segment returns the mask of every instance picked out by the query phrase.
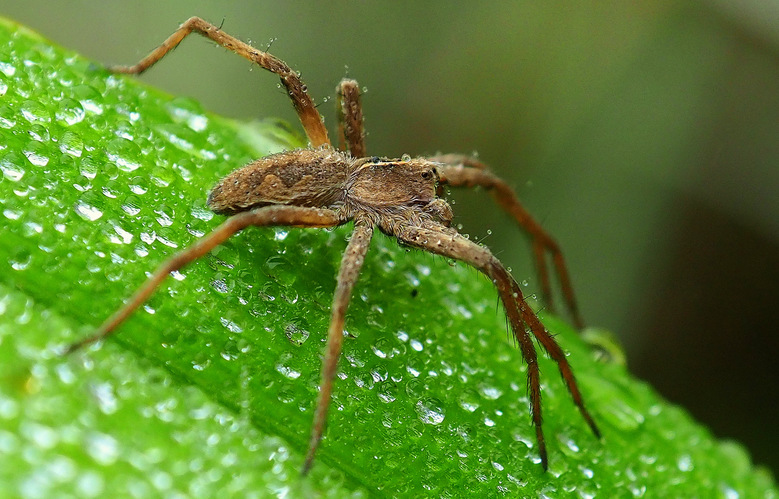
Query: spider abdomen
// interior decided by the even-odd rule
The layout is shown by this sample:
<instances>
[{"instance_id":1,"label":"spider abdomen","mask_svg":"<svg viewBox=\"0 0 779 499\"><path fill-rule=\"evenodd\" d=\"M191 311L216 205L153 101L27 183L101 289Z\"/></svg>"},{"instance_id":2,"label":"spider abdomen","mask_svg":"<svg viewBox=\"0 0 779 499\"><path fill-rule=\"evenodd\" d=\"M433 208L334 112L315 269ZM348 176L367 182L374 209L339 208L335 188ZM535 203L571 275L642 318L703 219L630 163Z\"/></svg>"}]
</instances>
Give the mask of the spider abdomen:
<instances>
[{"instance_id":1,"label":"spider abdomen","mask_svg":"<svg viewBox=\"0 0 779 499\"><path fill-rule=\"evenodd\" d=\"M225 177L212 189L207 201L209 208L217 214L230 215L260 207L275 204L317 207L330 207L343 201L345 184L347 177L347 166L350 161L343 153L327 148L287 151L265 157L252 162L232 172Z\"/></svg>"}]
</instances>

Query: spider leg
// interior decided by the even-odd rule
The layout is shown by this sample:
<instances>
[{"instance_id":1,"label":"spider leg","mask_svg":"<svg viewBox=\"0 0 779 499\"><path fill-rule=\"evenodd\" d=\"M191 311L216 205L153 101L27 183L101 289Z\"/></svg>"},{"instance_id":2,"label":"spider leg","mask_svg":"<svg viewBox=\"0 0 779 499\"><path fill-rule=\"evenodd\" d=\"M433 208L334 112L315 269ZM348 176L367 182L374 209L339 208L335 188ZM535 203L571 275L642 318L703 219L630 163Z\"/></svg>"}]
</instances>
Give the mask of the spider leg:
<instances>
[{"instance_id":1,"label":"spider leg","mask_svg":"<svg viewBox=\"0 0 779 499\"><path fill-rule=\"evenodd\" d=\"M139 306L143 304L170 273L203 256L236 233L249 226L263 226L326 227L335 226L345 222L336 212L328 209L273 205L237 214L228 219L210 233L197 241L189 247L177 253L160 265L156 270L126 303L126 304L100 326L93 335L72 344L65 351L66 355L86 345L105 338L115 332L117 327L129 317Z\"/></svg>"},{"instance_id":2,"label":"spider leg","mask_svg":"<svg viewBox=\"0 0 779 499\"><path fill-rule=\"evenodd\" d=\"M306 86L302 81L297 73L281 60L269 53L259 50L224 32L218 27L198 17L192 17L184 23L160 45L133 66L114 66L109 68L113 73L140 74L144 72L177 46L188 35L193 32L206 37L223 47L277 75L286 89L295 109L304 128L312 148L330 144L327 132L320 115L307 91Z\"/></svg>"},{"instance_id":3,"label":"spider leg","mask_svg":"<svg viewBox=\"0 0 779 499\"><path fill-rule=\"evenodd\" d=\"M339 149L348 150L353 158L361 158L366 156L365 137L359 86L356 80L348 79L343 79L336 88L339 143Z\"/></svg>"},{"instance_id":4,"label":"spider leg","mask_svg":"<svg viewBox=\"0 0 779 499\"><path fill-rule=\"evenodd\" d=\"M433 223L428 223L421 226L406 226L391 232L402 242L427 251L466 262L488 276L495 285L503 305L514 336L519 344L524 359L528 366L528 388L532 421L535 427L542 467L547 470L547 452L542 427L542 413L540 383L540 374L535 347L525 325L558 365L564 381L582 415L595 435L600 439L600 433L592 418L586 409L571 368L563 351L548 332L524 299L519 285L500 262L489 250L465 238L452 229Z\"/></svg>"},{"instance_id":5,"label":"spider leg","mask_svg":"<svg viewBox=\"0 0 779 499\"><path fill-rule=\"evenodd\" d=\"M316 407L309 446L302 471L305 475L312 465L315 453L322 438L327 416L337 364L341 351L343 339L343 329L345 317L353 287L357 280L373 235L373 226L367 223L357 222L356 226L342 259L337 279L337 284L334 296L325 355L323 363L319 396Z\"/></svg>"},{"instance_id":6,"label":"spider leg","mask_svg":"<svg viewBox=\"0 0 779 499\"><path fill-rule=\"evenodd\" d=\"M545 257L545 251L550 251L567 306L576 326L581 329L584 325L577 304L568 272L561 249L554 239L531 215L522 205L514 192L507 183L490 172L484 164L473 158L454 154L446 154L432 157L428 159L444 164L438 170L442 183L457 187L471 187L480 186L488 190L502 209L511 215L531 238L534 258L545 302L552 308L552 295L549 274Z\"/></svg>"}]
</instances>

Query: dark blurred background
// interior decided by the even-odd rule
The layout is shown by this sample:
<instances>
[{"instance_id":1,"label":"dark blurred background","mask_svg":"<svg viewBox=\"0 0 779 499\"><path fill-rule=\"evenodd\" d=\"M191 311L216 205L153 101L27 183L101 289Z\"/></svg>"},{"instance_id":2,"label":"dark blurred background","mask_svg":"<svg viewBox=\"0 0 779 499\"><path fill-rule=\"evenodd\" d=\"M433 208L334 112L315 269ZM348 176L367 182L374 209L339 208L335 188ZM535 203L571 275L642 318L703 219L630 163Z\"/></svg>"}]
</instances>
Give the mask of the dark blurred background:
<instances>
[{"instance_id":1,"label":"dark blurred background","mask_svg":"<svg viewBox=\"0 0 779 499\"><path fill-rule=\"evenodd\" d=\"M779 361L779 54L779 1L657 1L511 2L477 1L320 2L86 1L0 0L0 14L19 20L59 43L104 63L135 63L191 15L202 16L261 49L273 40L272 52L301 72L313 96L320 101L328 123L334 123L333 88L344 75L356 78L368 89L364 97L369 152L389 156L474 151L517 189L524 202L564 248L586 323L614 331L626 350L630 369L710 427L716 435L745 442L756 461L779 471ZM274 77L198 37L186 40L177 52L142 78L174 94L195 97L213 111L243 120L278 115L296 124L295 116ZM528 245L509 220L478 194L455 195L455 213L467 232L488 245L537 292Z\"/></svg>"}]
</instances>

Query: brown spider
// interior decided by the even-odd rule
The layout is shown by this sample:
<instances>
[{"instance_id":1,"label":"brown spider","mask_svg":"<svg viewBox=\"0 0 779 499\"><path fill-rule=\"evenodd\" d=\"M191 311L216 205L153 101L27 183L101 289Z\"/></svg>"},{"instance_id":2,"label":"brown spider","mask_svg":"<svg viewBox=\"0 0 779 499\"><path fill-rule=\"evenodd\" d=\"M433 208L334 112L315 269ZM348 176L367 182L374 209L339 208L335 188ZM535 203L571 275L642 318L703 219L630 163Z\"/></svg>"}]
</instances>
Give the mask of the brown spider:
<instances>
[{"instance_id":1,"label":"brown spider","mask_svg":"<svg viewBox=\"0 0 779 499\"><path fill-rule=\"evenodd\" d=\"M495 284L512 330L526 362L532 420L535 427L542 467L547 470L547 454L543 432L539 371L535 347L526 327L555 361L576 405L594 434L600 438L599 430L585 407L567 357L525 301L518 283L488 249L460 235L450 224L453 215L450 206L437 196L441 185L487 188L501 207L509 213L530 236L544 296L549 300L551 290L544 252L550 250L566 300L577 326L582 326L560 248L521 205L512 190L477 160L459 155L393 159L366 156L359 88L355 80L343 79L337 88L339 119L339 150L333 149L321 117L300 78L284 62L233 37L198 17L192 17L151 53L133 66L110 68L115 73L140 74L160 60L193 31L279 76L291 99L307 135L311 147L277 154L256 160L224 177L208 196L208 206L218 214L231 216L212 232L163 263L127 303L101 325L93 335L69 346L67 353L108 336L154 292L168 274L201 257L247 226L335 227L353 220L355 228L341 262L333 303L319 395L303 473L309 470L323 433L342 341L346 310L375 228L407 245L466 262L486 275Z\"/></svg>"}]
</instances>

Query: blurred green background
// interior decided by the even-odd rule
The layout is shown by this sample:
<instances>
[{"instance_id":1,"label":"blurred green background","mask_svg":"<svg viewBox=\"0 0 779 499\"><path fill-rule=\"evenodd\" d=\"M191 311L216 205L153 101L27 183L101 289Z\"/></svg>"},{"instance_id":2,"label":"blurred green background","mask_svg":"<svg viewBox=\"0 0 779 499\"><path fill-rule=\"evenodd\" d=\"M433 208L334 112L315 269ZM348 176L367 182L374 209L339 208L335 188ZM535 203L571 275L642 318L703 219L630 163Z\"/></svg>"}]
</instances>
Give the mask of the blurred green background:
<instances>
[{"instance_id":1,"label":"blurred green background","mask_svg":"<svg viewBox=\"0 0 779 499\"><path fill-rule=\"evenodd\" d=\"M756 461L779 471L779 407L777 403L779 324L779 1L491 2L322 2L84 1L0 0L0 14L23 22L53 40L103 63L134 64L192 14L202 16L261 49L272 43L272 52L300 71L330 125L334 124L333 89L342 76L357 78L366 89L364 100L370 154L391 156L474 151L517 190L526 205L563 246L586 323L614 331L624 345L632 371L646 379L671 400L685 406L720 437L739 439L749 447ZM143 80L177 95L193 96L214 112L241 119L277 116L299 125L275 77L199 37L186 40L177 52L143 76ZM534 292L538 290L525 237L480 193L454 193L456 216L466 232L490 246Z\"/></svg>"}]
</instances>

